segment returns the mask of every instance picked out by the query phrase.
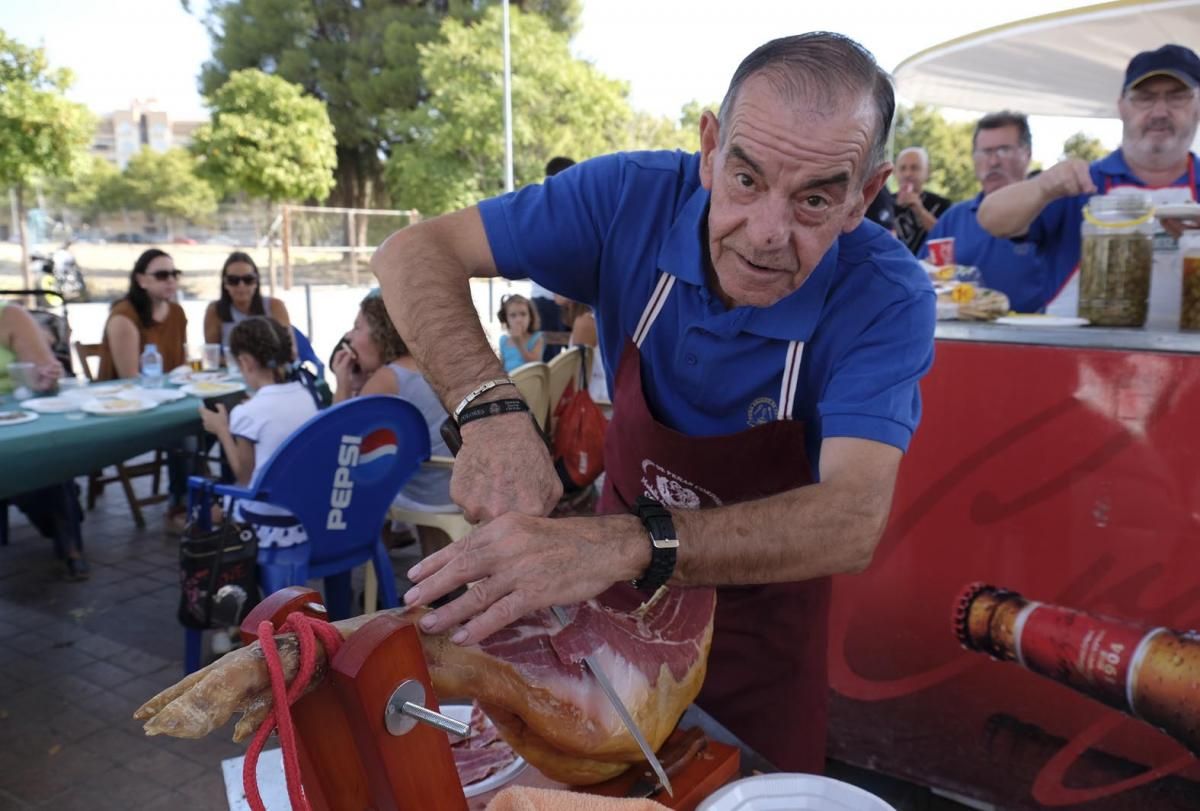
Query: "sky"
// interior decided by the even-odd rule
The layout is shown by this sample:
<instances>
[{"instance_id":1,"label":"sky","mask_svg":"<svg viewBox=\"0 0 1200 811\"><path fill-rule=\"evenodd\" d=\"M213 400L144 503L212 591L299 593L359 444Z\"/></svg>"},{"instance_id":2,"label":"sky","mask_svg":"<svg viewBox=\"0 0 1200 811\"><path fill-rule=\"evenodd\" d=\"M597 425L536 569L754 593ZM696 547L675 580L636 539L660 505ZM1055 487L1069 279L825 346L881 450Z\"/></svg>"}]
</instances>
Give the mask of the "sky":
<instances>
[{"instance_id":1,"label":"sky","mask_svg":"<svg viewBox=\"0 0 1200 811\"><path fill-rule=\"evenodd\" d=\"M776 36L810 30L832 30L851 36L870 49L889 72L906 57L927 47L993 25L1085 4L1074 0L1008 0L1004 3L975 3L968 0L941 0L813 2L805 0L584 0L582 29L571 45L575 54L592 62L606 75L628 81L634 107L675 118L684 102L718 103L738 62L757 45ZM207 118L197 87L198 68L209 57L210 41L198 17L186 13L177 0L0 0L0 28L24 43L44 46L52 65L72 68L76 78L69 95L101 114L128 107L132 99L155 98L174 120ZM1035 117L1031 120L1034 142L1033 157L1047 167L1057 161L1064 139L1078 131L1089 132L1111 149L1120 141L1119 121ZM974 114L946 111L950 119L974 118ZM193 0L192 6L204 8L204 0Z\"/></svg>"}]
</instances>

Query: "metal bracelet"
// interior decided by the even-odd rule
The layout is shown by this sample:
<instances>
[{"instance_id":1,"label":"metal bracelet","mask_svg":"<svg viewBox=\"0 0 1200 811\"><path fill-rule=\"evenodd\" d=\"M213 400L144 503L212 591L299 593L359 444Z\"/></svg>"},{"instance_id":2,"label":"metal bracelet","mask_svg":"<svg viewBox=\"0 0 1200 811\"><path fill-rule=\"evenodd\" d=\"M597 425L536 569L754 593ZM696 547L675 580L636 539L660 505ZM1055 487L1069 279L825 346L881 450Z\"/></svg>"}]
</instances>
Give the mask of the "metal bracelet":
<instances>
[{"instance_id":1,"label":"metal bracelet","mask_svg":"<svg viewBox=\"0 0 1200 811\"><path fill-rule=\"evenodd\" d=\"M453 415L456 421L457 421L462 411L474 400L484 393L498 386L507 385L516 386L515 382L509 377L502 378L486 381L466 395L458 404L453 411Z\"/></svg>"}]
</instances>

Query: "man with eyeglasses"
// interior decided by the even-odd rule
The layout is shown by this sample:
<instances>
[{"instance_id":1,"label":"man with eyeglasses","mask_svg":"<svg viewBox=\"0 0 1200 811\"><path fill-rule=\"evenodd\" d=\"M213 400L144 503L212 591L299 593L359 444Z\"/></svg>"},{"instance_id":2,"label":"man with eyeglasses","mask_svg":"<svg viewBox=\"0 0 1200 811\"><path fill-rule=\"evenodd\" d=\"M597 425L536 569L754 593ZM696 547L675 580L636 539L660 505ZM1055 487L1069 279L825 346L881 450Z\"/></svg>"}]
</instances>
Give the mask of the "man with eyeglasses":
<instances>
[{"instance_id":1,"label":"man with eyeglasses","mask_svg":"<svg viewBox=\"0 0 1200 811\"><path fill-rule=\"evenodd\" d=\"M1050 314L1077 315L1082 212L1090 196L1131 188L1147 192L1155 205L1200 201L1196 155L1190 151L1200 120L1200 56L1185 46L1170 44L1136 55L1128 65L1118 110L1124 126L1121 148L1090 165L1079 159L1064 160L1032 179L1012 185L986 198L978 211L979 223L993 235L1031 241L1047 257ZM1200 228L1200 220L1163 219L1161 232L1156 235L1148 327L1170 329L1178 327L1182 264L1177 240L1185 228Z\"/></svg>"},{"instance_id":2,"label":"man with eyeglasses","mask_svg":"<svg viewBox=\"0 0 1200 811\"><path fill-rule=\"evenodd\" d=\"M955 261L959 264L977 267L981 272L985 286L1003 292L1009 299L1011 308L1018 312L1037 312L1046 305L1046 266L1035 245L992 236L978 223L977 214L985 197L1025 179L1031 156L1031 133L1025 114L1009 111L987 114L977 122L973 136L973 154L975 173L982 190L975 198L954 205L940 217L929 233L926 240L954 237ZM928 257L928 247L922 246L919 257Z\"/></svg>"}]
</instances>

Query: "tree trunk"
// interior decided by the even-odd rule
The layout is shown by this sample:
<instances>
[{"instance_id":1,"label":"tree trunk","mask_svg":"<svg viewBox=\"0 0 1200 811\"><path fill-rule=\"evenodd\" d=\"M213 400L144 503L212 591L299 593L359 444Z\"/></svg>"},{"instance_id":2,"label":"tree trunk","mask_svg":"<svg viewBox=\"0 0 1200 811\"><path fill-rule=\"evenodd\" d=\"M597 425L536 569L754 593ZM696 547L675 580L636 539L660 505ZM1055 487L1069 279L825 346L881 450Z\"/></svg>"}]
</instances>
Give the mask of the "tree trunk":
<instances>
[{"instance_id":1,"label":"tree trunk","mask_svg":"<svg viewBox=\"0 0 1200 811\"><path fill-rule=\"evenodd\" d=\"M30 264L30 250L25 208L23 198L24 189L23 184L17 183L13 190L15 202L15 211L17 220L16 225L18 229L21 252L22 283L24 289L34 289Z\"/></svg>"}]
</instances>

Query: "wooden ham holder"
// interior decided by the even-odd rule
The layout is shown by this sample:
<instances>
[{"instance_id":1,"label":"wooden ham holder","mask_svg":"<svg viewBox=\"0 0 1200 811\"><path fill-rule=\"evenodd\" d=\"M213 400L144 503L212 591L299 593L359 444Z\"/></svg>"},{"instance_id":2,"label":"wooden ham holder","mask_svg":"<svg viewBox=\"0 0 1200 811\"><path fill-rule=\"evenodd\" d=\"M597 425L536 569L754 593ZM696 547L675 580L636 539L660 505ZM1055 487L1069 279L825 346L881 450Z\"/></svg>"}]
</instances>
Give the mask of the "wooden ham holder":
<instances>
[{"instance_id":1,"label":"wooden ham holder","mask_svg":"<svg viewBox=\"0 0 1200 811\"><path fill-rule=\"evenodd\" d=\"M410 692L417 682L423 689L422 700L406 699L436 711L437 703L416 628L388 615L380 615L350 635L329 664L329 676L292 706L303 789L314 811L463 811L482 807L493 793L474 798L469 807L459 780L447 732L423 723L405 723L406 731L396 736L388 731L388 703L400 685ZM691 811L707 796L739 773L740 753L736 747L710 740L699 754L676 766L672 778L674 798L661 791L652 798L672 810ZM327 618L320 594L305 587L289 586L269 596L251 611L240 627L244 644L257 640L257 625L266 619L278 627L295 611L320 619ZM636 766L624 774L592 787L569 787L551 780L529 767L510 784L569 789L605 796L624 797L642 775ZM662 751L682 732L677 729Z\"/></svg>"}]
</instances>

